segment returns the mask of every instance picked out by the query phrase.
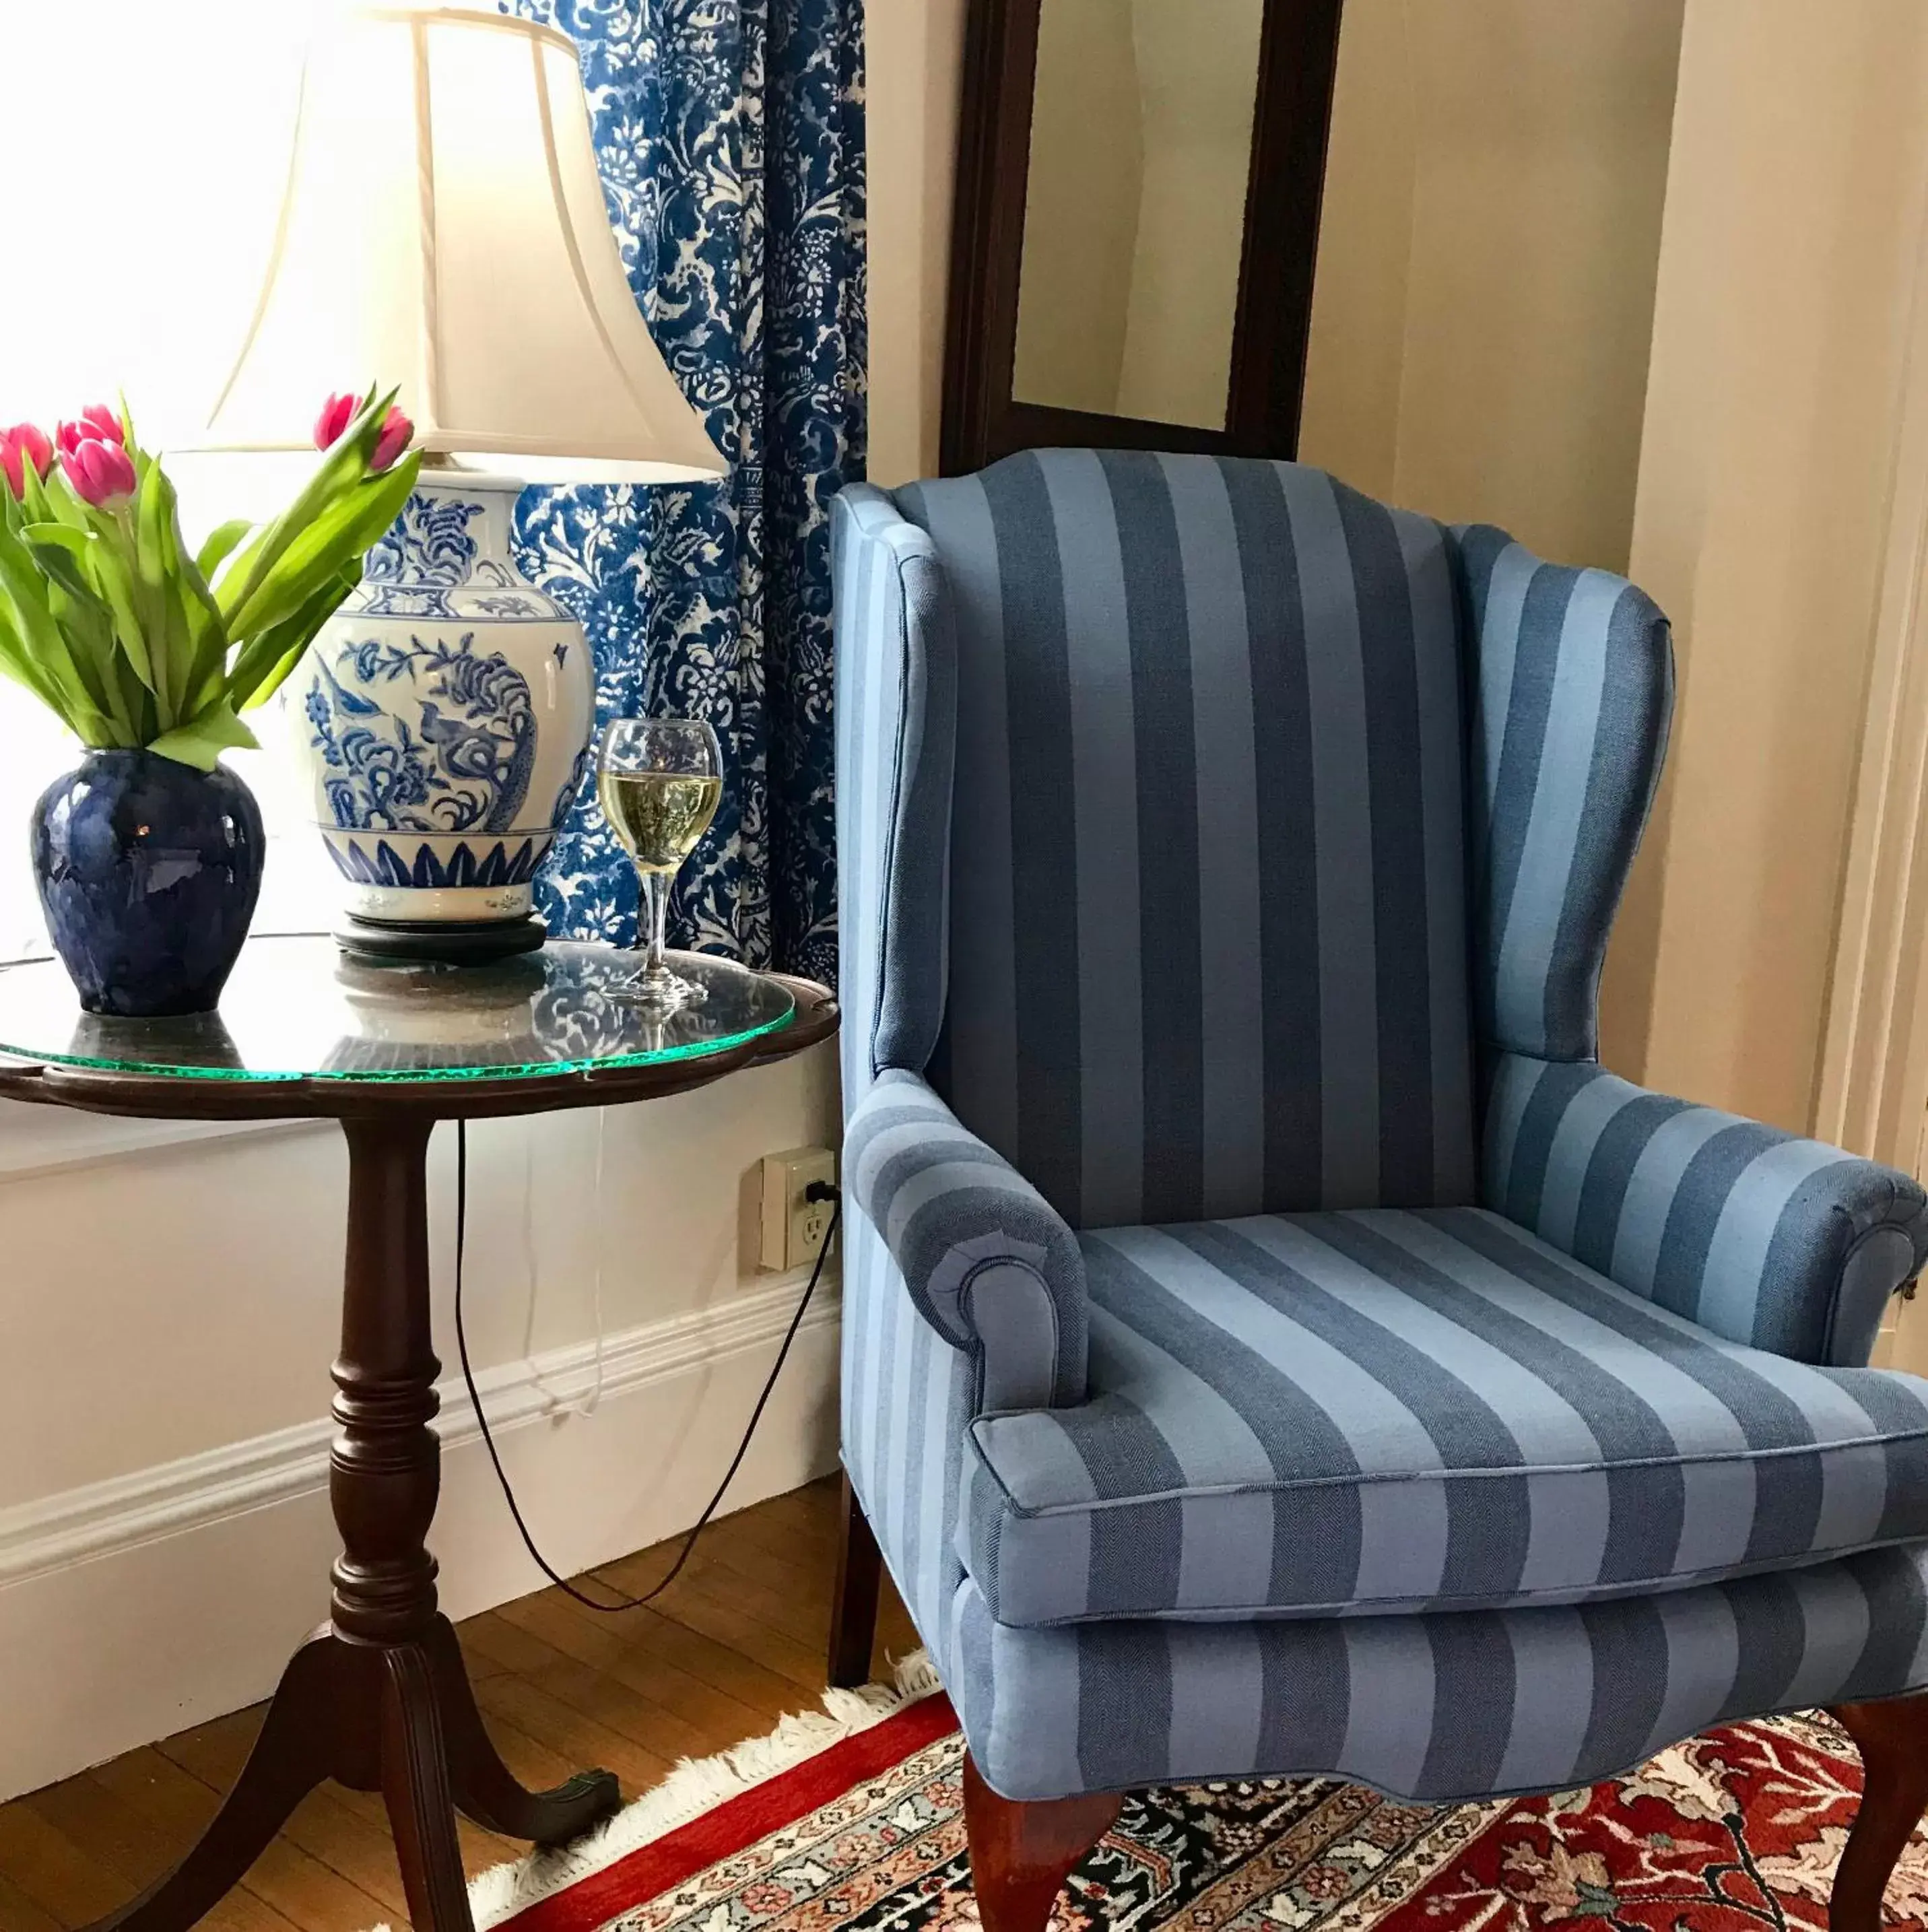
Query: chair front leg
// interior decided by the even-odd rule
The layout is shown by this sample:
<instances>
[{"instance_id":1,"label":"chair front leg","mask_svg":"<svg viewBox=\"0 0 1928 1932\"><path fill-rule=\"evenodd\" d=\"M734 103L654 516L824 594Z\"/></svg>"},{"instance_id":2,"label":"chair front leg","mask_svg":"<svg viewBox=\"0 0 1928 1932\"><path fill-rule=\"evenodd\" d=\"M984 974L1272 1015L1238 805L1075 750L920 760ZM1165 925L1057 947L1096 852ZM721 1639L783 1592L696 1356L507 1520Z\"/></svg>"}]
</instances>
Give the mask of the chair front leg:
<instances>
[{"instance_id":1,"label":"chair front leg","mask_svg":"<svg viewBox=\"0 0 1928 1932\"><path fill-rule=\"evenodd\" d=\"M1056 1899L1069 1872L1116 1821L1122 1801L1117 1793L1082 1795L1052 1801L1018 1802L1003 1798L985 1784L972 1758L967 1754L964 1768L964 1805L973 1882L983 1932L1045 1932Z\"/></svg>"},{"instance_id":2,"label":"chair front leg","mask_svg":"<svg viewBox=\"0 0 1928 1932\"><path fill-rule=\"evenodd\" d=\"M856 1688L868 1683L870 1678L881 1580L881 1558L878 1545L847 1472L841 1477L841 1532L828 1664L828 1682L835 1688Z\"/></svg>"},{"instance_id":3,"label":"chair front leg","mask_svg":"<svg viewBox=\"0 0 1928 1932\"><path fill-rule=\"evenodd\" d=\"M1864 1790L1860 1809L1836 1874L1829 1909L1830 1932L1881 1932L1885 1888L1912 1832L1928 1807L1928 1693L1835 1708L1831 1713L1852 1736L1863 1761Z\"/></svg>"}]
</instances>

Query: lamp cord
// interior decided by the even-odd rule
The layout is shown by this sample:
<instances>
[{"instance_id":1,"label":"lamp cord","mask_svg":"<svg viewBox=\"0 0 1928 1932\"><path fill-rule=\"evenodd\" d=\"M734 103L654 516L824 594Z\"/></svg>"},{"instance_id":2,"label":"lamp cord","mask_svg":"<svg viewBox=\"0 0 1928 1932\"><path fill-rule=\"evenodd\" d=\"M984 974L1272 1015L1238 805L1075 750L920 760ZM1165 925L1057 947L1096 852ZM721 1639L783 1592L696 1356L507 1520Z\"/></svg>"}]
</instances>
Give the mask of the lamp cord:
<instances>
[{"instance_id":1,"label":"lamp cord","mask_svg":"<svg viewBox=\"0 0 1928 1932\"><path fill-rule=\"evenodd\" d=\"M592 1569L583 1574L615 1595L616 1601L598 1601L558 1571L543 1554L529 1529L502 1462L477 1388L466 1340L463 1294L467 1196L466 1120L457 1119L457 1139L455 1263L455 1322L461 1370L479 1430L520 1540L541 1572L574 1600L595 1612L613 1615L642 1607L664 1592L680 1574L743 1462L817 1288L839 1222L841 1193L831 1182L813 1182L806 1198L832 1203L830 1222L811 1273L730 1464L699 1518L687 1533L672 1568L655 1585L640 1596L629 1596Z\"/></svg>"}]
</instances>

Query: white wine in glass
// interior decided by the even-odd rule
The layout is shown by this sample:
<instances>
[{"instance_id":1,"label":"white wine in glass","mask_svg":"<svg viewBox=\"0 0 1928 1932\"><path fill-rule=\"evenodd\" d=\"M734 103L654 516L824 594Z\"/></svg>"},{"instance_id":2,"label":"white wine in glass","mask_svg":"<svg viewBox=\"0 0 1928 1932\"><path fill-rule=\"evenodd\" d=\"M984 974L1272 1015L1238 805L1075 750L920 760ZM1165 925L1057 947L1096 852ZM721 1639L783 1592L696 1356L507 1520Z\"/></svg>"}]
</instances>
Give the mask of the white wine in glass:
<instances>
[{"instance_id":1,"label":"white wine in glass","mask_svg":"<svg viewBox=\"0 0 1928 1932\"><path fill-rule=\"evenodd\" d=\"M721 779L655 772L619 772L605 767L599 775L599 796L604 814L640 871L674 874L691 854L714 817L721 796Z\"/></svg>"},{"instance_id":2,"label":"white wine in glass","mask_svg":"<svg viewBox=\"0 0 1928 1932\"><path fill-rule=\"evenodd\" d=\"M646 952L643 968L625 990L625 997L661 1011L704 998L703 988L670 970L664 956L669 892L674 877L709 828L721 800L722 778L721 746L712 728L702 721L662 718L614 720L604 732L598 770L598 797L608 824L637 867L643 890L639 940Z\"/></svg>"}]
</instances>

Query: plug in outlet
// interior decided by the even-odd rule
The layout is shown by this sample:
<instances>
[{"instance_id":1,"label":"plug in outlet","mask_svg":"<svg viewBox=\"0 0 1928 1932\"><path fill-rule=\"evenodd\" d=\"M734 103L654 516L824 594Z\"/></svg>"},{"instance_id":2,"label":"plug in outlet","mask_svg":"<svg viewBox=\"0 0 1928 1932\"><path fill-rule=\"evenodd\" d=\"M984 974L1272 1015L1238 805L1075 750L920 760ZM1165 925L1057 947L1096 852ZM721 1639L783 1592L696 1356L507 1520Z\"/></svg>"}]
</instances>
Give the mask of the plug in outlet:
<instances>
[{"instance_id":1,"label":"plug in outlet","mask_svg":"<svg viewBox=\"0 0 1928 1932\"><path fill-rule=\"evenodd\" d=\"M807 1265L815 1259L826 1244L832 1212L831 1202L807 1199L806 1191L814 1181L835 1182L835 1156L828 1149L809 1148L766 1156L763 1160L760 1263L766 1270L783 1271Z\"/></svg>"}]
</instances>

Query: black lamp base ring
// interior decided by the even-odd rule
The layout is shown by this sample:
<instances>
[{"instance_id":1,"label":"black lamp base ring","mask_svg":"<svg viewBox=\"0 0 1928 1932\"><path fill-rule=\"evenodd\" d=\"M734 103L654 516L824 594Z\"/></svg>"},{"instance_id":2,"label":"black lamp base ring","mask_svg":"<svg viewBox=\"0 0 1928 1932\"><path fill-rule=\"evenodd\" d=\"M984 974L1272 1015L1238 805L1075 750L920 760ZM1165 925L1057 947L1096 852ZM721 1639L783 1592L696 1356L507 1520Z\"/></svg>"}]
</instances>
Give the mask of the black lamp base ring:
<instances>
[{"instance_id":1,"label":"black lamp base ring","mask_svg":"<svg viewBox=\"0 0 1928 1932\"><path fill-rule=\"evenodd\" d=\"M547 942L546 927L532 914L517 918L489 921L378 921L349 913L334 935L343 952L352 958L373 964L443 964L460 966L484 965L538 950Z\"/></svg>"}]
</instances>

